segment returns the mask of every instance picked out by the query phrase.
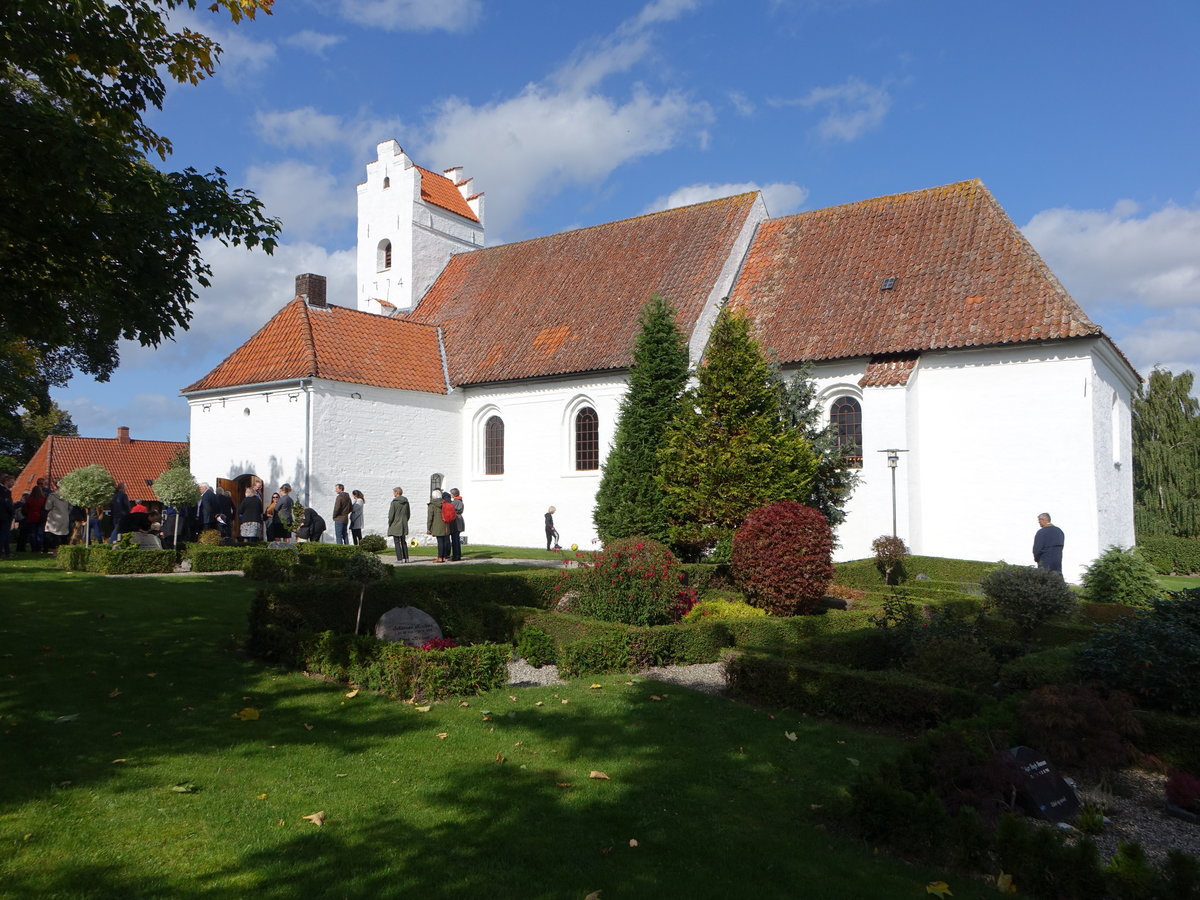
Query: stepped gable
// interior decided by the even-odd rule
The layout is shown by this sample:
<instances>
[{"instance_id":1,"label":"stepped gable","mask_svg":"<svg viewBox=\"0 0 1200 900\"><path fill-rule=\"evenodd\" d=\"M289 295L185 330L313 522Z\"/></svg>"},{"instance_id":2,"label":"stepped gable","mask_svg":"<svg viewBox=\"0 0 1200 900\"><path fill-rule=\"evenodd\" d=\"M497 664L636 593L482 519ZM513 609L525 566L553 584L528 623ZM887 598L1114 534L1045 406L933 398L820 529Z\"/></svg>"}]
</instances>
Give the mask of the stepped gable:
<instances>
[{"instance_id":1,"label":"stepped gable","mask_svg":"<svg viewBox=\"0 0 1200 900\"><path fill-rule=\"evenodd\" d=\"M629 366L641 308L655 290L675 306L683 334L690 335L745 226L758 194L750 193L541 238L455 255L422 301L407 317L409 321L442 326L452 384L458 385L624 368Z\"/></svg>"},{"instance_id":2,"label":"stepped gable","mask_svg":"<svg viewBox=\"0 0 1200 900\"><path fill-rule=\"evenodd\" d=\"M420 175L420 196L422 200L478 223L479 219L455 184L445 176L414 164Z\"/></svg>"},{"instance_id":3,"label":"stepped gable","mask_svg":"<svg viewBox=\"0 0 1200 900\"><path fill-rule=\"evenodd\" d=\"M1068 339L1103 334L1074 301L980 180L973 180L910 193L893 195L767 221L759 229L729 302L755 319L759 340L774 350L781 363ZM896 279L891 289L883 289L888 278Z\"/></svg>"},{"instance_id":4,"label":"stepped gable","mask_svg":"<svg viewBox=\"0 0 1200 900\"><path fill-rule=\"evenodd\" d=\"M24 492L32 489L38 477L48 477L55 482L68 473L87 465L99 464L109 472L117 483L124 483L131 499L158 499L152 488L146 486L145 481L157 479L175 457L188 451L188 442L131 439L128 427L120 427L115 438L97 438L55 435L48 436L17 479L13 489L14 498L19 499Z\"/></svg>"},{"instance_id":5,"label":"stepped gable","mask_svg":"<svg viewBox=\"0 0 1200 900\"><path fill-rule=\"evenodd\" d=\"M256 333L203 378L184 388L182 394L310 377L371 386L436 393L447 392L436 328L336 306L312 307L299 296L285 306Z\"/></svg>"}]
</instances>

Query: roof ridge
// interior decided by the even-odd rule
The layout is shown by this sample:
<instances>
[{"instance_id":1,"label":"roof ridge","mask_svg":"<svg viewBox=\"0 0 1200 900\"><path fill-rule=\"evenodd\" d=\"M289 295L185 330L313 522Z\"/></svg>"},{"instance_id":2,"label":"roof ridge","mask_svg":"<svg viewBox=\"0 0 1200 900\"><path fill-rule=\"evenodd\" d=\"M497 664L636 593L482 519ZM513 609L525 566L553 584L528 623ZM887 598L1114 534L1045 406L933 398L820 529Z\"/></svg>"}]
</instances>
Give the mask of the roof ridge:
<instances>
[{"instance_id":1,"label":"roof ridge","mask_svg":"<svg viewBox=\"0 0 1200 900\"><path fill-rule=\"evenodd\" d=\"M302 338L305 343L306 352L309 360L308 377L317 377L319 370L319 364L308 304L298 295L293 302L301 304L301 316L303 325ZM332 310L337 307L327 307Z\"/></svg>"},{"instance_id":2,"label":"roof ridge","mask_svg":"<svg viewBox=\"0 0 1200 900\"><path fill-rule=\"evenodd\" d=\"M973 178L931 187L882 195L791 214L786 216L775 217L768 220L772 222L803 217L813 217L851 208L862 207L887 201L893 201L925 195L951 188L980 188L984 195L998 205L994 197L980 178Z\"/></svg>"},{"instance_id":3,"label":"roof ridge","mask_svg":"<svg viewBox=\"0 0 1200 900\"><path fill-rule=\"evenodd\" d=\"M536 241L576 234L583 232L620 226L642 219L646 219L683 211L759 195L762 191L750 191L737 194L703 201L685 206L645 213L613 221L591 225L554 233L487 247L483 247L469 252L494 251L505 248L518 247ZM469 254L456 254L452 261L459 256L465 256Z\"/></svg>"}]
</instances>

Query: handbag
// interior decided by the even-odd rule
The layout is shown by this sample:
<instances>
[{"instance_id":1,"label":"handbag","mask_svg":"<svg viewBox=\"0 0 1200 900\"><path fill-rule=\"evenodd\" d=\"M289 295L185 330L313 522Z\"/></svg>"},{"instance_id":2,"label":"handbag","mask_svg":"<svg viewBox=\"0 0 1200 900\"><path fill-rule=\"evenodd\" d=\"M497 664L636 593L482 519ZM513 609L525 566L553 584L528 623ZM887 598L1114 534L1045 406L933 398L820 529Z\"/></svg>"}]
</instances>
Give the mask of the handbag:
<instances>
[{"instance_id":1,"label":"handbag","mask_svg":"<svg viewBox=\"0 0 1200 900\"><path fill-rule=\"evenodd\" d=\"M254 521L242 522L240 526L240 536L245 538L254 537L258 537L260 531L261 523Z\"/></svg>"}]
</instances>

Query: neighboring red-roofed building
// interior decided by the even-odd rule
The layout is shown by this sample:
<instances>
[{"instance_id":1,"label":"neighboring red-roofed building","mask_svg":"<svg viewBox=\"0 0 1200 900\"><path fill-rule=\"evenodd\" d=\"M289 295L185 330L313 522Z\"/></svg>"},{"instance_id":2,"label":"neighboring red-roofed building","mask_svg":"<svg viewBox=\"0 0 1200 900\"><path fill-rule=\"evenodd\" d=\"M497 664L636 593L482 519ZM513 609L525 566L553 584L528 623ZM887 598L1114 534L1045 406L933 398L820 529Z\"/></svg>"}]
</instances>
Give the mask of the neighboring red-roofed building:
<instances>
[{"instance_id":1,"label":"neighboring red-roofed building","mask_svg":"<svg viewBox=\"0 0 1200 900\"><path fill-rule=\"evenodd\" d=\"M694 362L700 364L710 328L724 301L752 318L757 336L786 374L811 363L822 406L861 459L862 475L839 533L841 559L867 556L872 538L896 530L916 554L1017 561L1028 557L1037 513L1049 509L1067 532L1066 571L1070 578L1106 546L1133 542L1129 407L1139 379L1121 352L1073 300L980 181L968 181L770 220L761 194L744 194L512 244L484 248L482 199L456 168L442 176L416 165L392 141L382 143L359 191L359 284L355 310L328 304L322 277L298 277L295 299L203 379L183 389L192 410L192 468L199 480L263 478L272 489L286 480L329 518L335 481L367 494L366 530L383 533L392 486L403 486L413 506L416 535L430 486L462 488L472 541L533 546L541 540L544 509L555 504L558 530L573 543L592 545L594 495L624 394L640 310L654 291L672 301Z\"/></svg>"},{"instance_id":2,"label":"neighboring red-roofed building","mask_svg":"<svg viewBox=\"0 0 1200 900\"><path fill-rule=\"evenodd\" d=\"M130 500L159 500L152 487L146 481L152 482L168 468L172 460L188 452L189 444L185 442L134 439L129 428L122 426L117 429L117 436L113 438L97 438L55 435L48 436L18 477L12 490L14 498L19 498L33 487L39 478L47 478L56 483L64 475L86 465L99 464L109 472L117 483L125 483Z\"/></svg>"}]
</instances>

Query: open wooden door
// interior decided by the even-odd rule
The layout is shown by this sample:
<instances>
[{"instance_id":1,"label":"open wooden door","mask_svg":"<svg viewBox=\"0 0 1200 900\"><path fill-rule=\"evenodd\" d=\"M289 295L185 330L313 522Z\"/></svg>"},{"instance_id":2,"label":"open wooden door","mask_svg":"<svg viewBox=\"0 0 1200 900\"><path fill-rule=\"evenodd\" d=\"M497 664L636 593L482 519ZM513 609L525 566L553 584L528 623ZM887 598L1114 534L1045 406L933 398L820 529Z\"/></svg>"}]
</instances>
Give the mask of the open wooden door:
<instances>
[{"instance_id":1,"label":"open wooden door","mask_svg":"<svg viewBox=\"0 0 1200 900\"><path fill-rule=\"evenodd\" d=\"M230 534L236 539L238 538L240 522L238 518L238 510L240 505L241 493L237 480L226 479L218 477L216 480L216 486L228 493L233 505L233 519Z\"/></svg>"}]
</instances>

